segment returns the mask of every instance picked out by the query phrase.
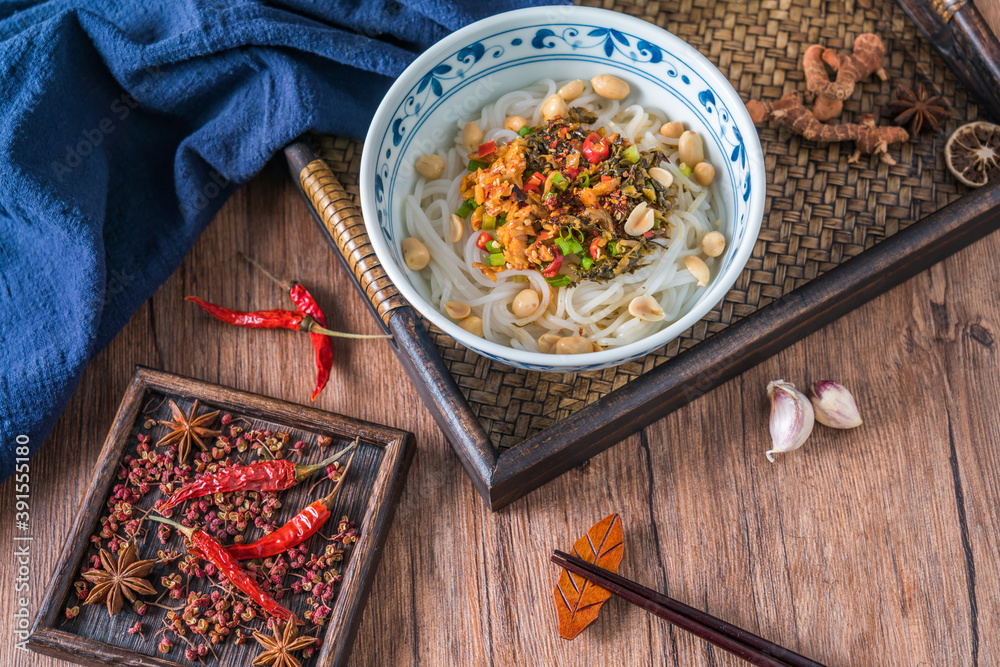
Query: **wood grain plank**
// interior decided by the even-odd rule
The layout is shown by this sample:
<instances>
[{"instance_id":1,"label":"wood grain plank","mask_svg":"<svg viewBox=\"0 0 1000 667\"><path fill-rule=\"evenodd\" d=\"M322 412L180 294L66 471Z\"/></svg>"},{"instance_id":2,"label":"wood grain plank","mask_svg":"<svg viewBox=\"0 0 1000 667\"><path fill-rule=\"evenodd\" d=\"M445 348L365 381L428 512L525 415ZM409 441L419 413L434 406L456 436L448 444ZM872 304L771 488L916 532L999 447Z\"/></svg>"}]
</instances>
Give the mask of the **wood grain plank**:
<instances>
[{"instance_id":1,"label":"wood grain plank","mask_svg":"<svg viewBox=\"0 0 1000 667\"><path fill-rule=\"evenodd\" d=\"M418 449L355 642L351 665L570 665L580 654L615 665L737 665L738 661L616 599L608 602L596 623L571 643L559 639L549 597L557 572L546 560L552 547L568 546L595 521L613 511L621 512L628 549L621 568L625 574L831 665L973 665L974 645L981 665L1000 654L998 544L1000 529L1000 424L993 399L1000 388L1000 306L995 297L1000 235L993 234L711 392L497 514L486 512L469 479L384 343L335 344L338 369L316 406L415 432ZM88 369L52 437L32 463L32 613L36 612L98 453L136 362L306 404L313 377L308 343L283 332L248 332L224 327L180 299L191 292L235 307L284 307L284 295L235 256L238 249L250 253L282 275L299 278L316 291L336 327L373 334L378 329L359 294L341 288L348 275L334 259L278 162L232 198L178 270ZM765 383L779 376L798 383L820 376L837 377L857 391L867 423L854 434L819 430L805 448L771 466L762 455L767 446ZM11 652L11 627L5 623L0 636L4 664L56 667L59 661ZM10 547L0 559L0 617L11 614L14 566ZM0 486L0 540L11 545L14 488L10 480ZM958 509L956 469L964 508L965 540ZM973 635L970 575L975 589L977 620Z\"/></svg>"},{"instance_id":2,"label":"wood grain plank","mask_svg":"<svg viewBox=\"0 0 1000 667\"><path fill-rule=\"evenodd\" d=\"M981 13L995 35L1000 36L1000 3L996 0L975 0L976 7Z\"/></svg>"}]
</instances>

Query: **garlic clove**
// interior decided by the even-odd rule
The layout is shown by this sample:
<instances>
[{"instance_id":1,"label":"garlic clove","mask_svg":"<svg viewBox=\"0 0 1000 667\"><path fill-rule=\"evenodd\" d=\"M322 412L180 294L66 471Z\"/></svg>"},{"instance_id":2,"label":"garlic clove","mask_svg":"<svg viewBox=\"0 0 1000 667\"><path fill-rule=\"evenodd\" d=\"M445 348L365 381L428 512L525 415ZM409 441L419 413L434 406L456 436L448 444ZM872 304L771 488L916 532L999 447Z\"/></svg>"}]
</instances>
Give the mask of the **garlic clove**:
<instances>
[{"instance_id":1,"label":"garlic clove","mask_svg":"<svg viewBox=\"0 0 1000 667\"><path fill-rule=\"evenodd\" d=\"M840 429L848 429L857 427L863 423L855 400L849 391L840 383L830 380L820 380L813 384L809 392L809 397L815 413L816 420L829 427Z\"/></svg>"},{"instance_id":2,"label":"garlic clove","mask_svg":"<svg viewBox=\"0 0 1000 667\"><path fill-rule=\"evenodd\" d=\"M773 454L790 452L801 447L809 436L814 426L815 418L813 407L809 399L791 384L779 379L768 383L767 391L771 404L769 428L772 441L772 449L766 452L767 460L774 462Z\"/></svg>"}]
</instances>

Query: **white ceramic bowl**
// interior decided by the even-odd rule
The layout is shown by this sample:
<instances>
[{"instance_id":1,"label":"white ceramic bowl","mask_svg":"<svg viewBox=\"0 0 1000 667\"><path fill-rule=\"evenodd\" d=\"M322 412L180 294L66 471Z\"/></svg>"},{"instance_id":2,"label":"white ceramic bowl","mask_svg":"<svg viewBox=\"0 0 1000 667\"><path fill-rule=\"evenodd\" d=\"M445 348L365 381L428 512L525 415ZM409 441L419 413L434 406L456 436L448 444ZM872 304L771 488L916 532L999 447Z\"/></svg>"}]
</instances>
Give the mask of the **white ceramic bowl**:
<instances>
[{"instance_id":1,"label":"white ceramic bowl","mask_svg":"<svg viewBox=\"0 0 1000 667\"><path fill-rule=\"evenodd\" d=\"M406 299L424 316L466 347L499 362L531 370L569 372L599 369L641 357L671 341L711 310L721 300L740 274L755 244L763 215L765 180L762 151L753 124L741 99L723 75L703 56L679 38L643 20L610 11L572 6L521 9L489 18L459 30L427 50L396 80L377 110L364 145L360 177L363 212L373 247L387 274ZM421 278L405 266L401 255L403 198L412 191L418 176L412 167L416 157L452 142L461 125L503 94L547 77L557 80L584 79L609 72L631 83L630 98L684 122L704 138L707 157L717 169L716 183L729 213L722 226L729 245L707 289L684 315L658 332L636 343L580 355L557 355L527 352L491 342L466 332L428 301L421 286Z\"/></svg>"}]
</instances>

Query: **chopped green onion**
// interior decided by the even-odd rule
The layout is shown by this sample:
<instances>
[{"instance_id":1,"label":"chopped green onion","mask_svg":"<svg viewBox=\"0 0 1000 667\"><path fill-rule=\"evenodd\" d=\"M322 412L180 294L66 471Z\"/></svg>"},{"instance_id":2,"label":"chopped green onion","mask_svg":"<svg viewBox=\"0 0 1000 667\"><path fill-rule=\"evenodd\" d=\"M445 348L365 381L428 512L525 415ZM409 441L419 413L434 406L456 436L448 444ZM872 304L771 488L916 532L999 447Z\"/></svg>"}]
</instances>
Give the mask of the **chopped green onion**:
<instances>
[{"instance_id":1,"label":"chopped green onion","mask_svg":"<svg viewBox=\"0 0 1000 667\"><path fill-rule=\"evenodd\" d=\"M571 278L567 275L561 274L553 277L549 277L545 279L547 283L555 287L559 287L566 286L572 283Z\"/></svg>"},{"instance_id":2,"label":"chopped green onion","mask_svg":"<svg viewBox=\"0 0 1000 667\"><path fill-rule=\"evenodd\" d=\"M690 177L692 173L692 168L685 163L680 163L679 169L686 177Z\"/></svg>"},{"instance_id":3,"label":"chopped green onion","mask_svg":"<svg viewBox=\"0 0 1000 667\"><path fill-rule=\"evenodd\" d=\"M581 229L570 227L569 230L570 236L580 243L584 243L585 237L584 233Z\"/></svg>"},{"instance_id":4,"label":"chopped green onion","mask_svg":"<svg viewBox=\"0 0 1000 667\"><path fill-rule=\"evenodd\" d=\"M640 157L639 151L635 145L630 145L626 150L623 155L624 159L628 161L633 164L637 163L639 161Z\"/></svg>"},{"instance_id":5,"label":"chopped green onion","mask_svg":"<svg viewBox=\"0 0 1000 667\"><path fill-rule=\"evenodd\" d=\"M563 255L579 254L583 254L583 248L581 244L575 241L572 237L563 237L560 231L560 236L553 241Z\"/></svg>"},{"instance_id":6,"label":"chopped green onion","mask_svg":"<svg viewBox=\"0 0 1000 667\"><path fill-rule=\"evenodd\" d=\"M607 244L607 249L610 255L618 255L618 245L616 241L612 241Z\"/></svg>"},{"instance_id":7,"label":"chopped green onion","mask_svg":"<svg viewBox=\"0 0 1000 667\"><path fill-rule=\"evenodd\" d=\"M563 238L558 238L554 240L555 245L559 248L562 255L568 255L572 253L570 242Z\"/></svg>"},{"instance_id":8,"label":"chopped green onion","mask_svg":"<svg viewBox=\"0 0 1000 667\"><path fill-rule=\"evenodd\" d=\"M487 252L491 254L498 253L502 252L502 248L499 243L494 240L490 240L485 243L485 248Z\"/></svg>"},{"instance_id":9,"label":"chopped green onion","mask_svg":"<svg viewBox=\"0 0 1000 667\"><path fill-rule=\"evenodd\" d=\"M556 187L561 191L565 191L569 185L568 181L562 173L558 172L553 172L551 176L551 184Z\"/></svg>"},{"instance_id":10,"label":"chopped green onion","mask_svg":"<svg viewBox=\"0 0 1000 667\"><path fill-rule=\"evenodd\" d=\"M506 213L502 212L496 217L496 227L500 227L506 224Z\"/></svg>"},{"instance_id":11,"label":"chopped green onion","mask_svg":"<svg viewBox=\"0 0 1000 667\"><path fill-rule=\"evenodd\" d=\"M529 126L524 126L518 130L518 136L523 137L533 132L537 128L527 127Z\"/></svg>"},{"instance_id":12,"label":"chopped green onion","mask_svg":"<svg viewBox=\"0 0 1000 667\"><path fill-rule=\"evenodd\" d=\"M476 208L476 204L474 199L468 199L463 202L456 212L457 215L461 218L465 218L469 216Z\"/></svg>"},{"instance_id":13,"label":"chopped green onion","mask_svg":"<svg viewBox=\"0 0 1000 667\"><path fill-rule=\"evenodd\" d=\"M481 229L487 231L491 231L496 229L496 219L494 216L484 213L482 217L482 225Z\"/></svg>"},{"instance_id":14,"label":"chopped green onion","mask_svg":"<svg viewBox=\"0 0 1000 667\"><path fill-rule=\"evenodd\" d=\"M561 227L558 233L558 237L555 241L563 255L576 254L583 254L583 248L582 243L585 238L583 231L572 227Z\"/></svg>"},{"instance_id":15,"label":"chopped green onion","mask_svg":"<svg viewBox=\"0 0 1000 667\"><path fill-rule=\"evenodd\" d=\"M583 172L577 177L577 182L580 186L585 188L590 186L590 180L588 172Z\"/></svg>"},{"instance_id":16,"label":"chopped green onion","mask_svg":"<svg viewBox=\"0 0 1000 667\"><path fill-rule=\"evenodd\" d=\"M594 260L589 257L584 257L580 263L580 267L584 270L589 270L593 266Z\"/></svg>"},{"instance_id":17,"label":"chopped green onion","mask_svg":"<svg viewBox=\"0 0 1000 667\"><path fill-rule=\"evenodd\" d=\"M470 172L474 172L479 169L483 169L489 166L489 164L479 160L473 159L469 161L468 170Z\"/></svg>"},{"instance_id":18,"label":"chopped green onion","mask_svg":"<svg viewBox=\"0 0 1000 667\"><path fill-rule=\"evenodd\" d=\"M494 253L487 256L486 260L486 264L490 266L503 266L506 262L504 255L501 253Z\"/></svg>"}]
</instances>

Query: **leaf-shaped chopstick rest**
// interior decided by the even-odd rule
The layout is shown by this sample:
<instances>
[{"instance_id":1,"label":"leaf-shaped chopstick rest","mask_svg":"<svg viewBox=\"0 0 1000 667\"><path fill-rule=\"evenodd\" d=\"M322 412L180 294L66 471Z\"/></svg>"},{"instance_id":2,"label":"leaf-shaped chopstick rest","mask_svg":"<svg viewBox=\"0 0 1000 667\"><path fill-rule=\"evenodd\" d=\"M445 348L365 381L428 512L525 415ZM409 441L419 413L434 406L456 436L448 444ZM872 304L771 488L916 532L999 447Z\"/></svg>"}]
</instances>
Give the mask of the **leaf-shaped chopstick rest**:
<instances>
[{"instance_id":1,"label":"leaf-shaped chopstick rest","mask_svg":"<svg viewBox=\"0 0 1000 667\"><path fill-rule=\"evenodd\" d=\"M572 639L597 618L602 605L611 596L610 592L589 582L585 579L564 569L554 590L554 600L557 612L560 637ZM623 555L623 534L619 515L615 512L591 527L587 533L574 543L572 554L617 574Z\"/></svg>"}]
</instances>

